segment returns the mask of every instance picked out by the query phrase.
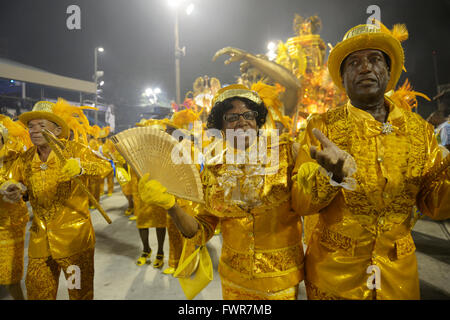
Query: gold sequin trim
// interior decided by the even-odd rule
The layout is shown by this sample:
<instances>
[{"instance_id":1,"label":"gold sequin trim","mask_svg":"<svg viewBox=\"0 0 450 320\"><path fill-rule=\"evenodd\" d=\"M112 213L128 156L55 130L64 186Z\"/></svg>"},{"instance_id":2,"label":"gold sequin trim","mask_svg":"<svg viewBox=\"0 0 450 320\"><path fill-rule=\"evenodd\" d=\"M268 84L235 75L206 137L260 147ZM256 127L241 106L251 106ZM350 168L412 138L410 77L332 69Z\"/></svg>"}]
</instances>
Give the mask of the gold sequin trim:
<instances>
[{"instance_id":1,"label":"gold sequin trim","mask_svg":"<svg viewBox=\"0 0 450 320\"><path fill-rule=\"evenodd\" d=\"M343 250L349 254L353 255L355 246L356 246L356 241L349 237L337 232L335 232L325 227L322 230L320 237L320 243L327 248L334 251L338 249Z\"/></svg>"}]
</instances>

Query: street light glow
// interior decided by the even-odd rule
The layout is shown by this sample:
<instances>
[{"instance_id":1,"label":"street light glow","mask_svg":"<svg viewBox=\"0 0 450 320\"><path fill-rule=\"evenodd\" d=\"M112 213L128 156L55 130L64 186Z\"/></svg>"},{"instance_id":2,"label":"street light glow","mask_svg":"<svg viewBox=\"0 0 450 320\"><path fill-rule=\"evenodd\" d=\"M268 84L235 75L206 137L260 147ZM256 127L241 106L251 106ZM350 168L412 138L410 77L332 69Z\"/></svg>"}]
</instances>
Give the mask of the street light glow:
<instances>
[{"instance_id":1,"label":"street light glow","mask_svg":"<svg viewBox=\"0 0 450 320\"><path fill-rule=\"evenodd\" d=\"M103 47L99 47L98 49L97 47L98 52L102 52L100 53L104 52L104 48Z\"/></svg>"},{"instance_id":2,"label":"street light glow","mask_svg":"<svg viewBox=\"0 0 450 320\"><path fill-rule=\"evenodd\" d=\"M174 7L172 8L177 8L181 3L182 2L184 1L182 0L168 0L169 6Z\"/></svg>"},{"instance_id":3,"label":"street light glow","mask_svg":"<svg viewBox=\"0 0 450 320\"><path fill-rule=\"evenodd\" d=\"M277 56L276 52L277 48L277 46L275 42L272 41L268 43L267 47L268 51L267 56L269 59L269 61L271 61L275 60Z\"/></svg>"},{"instance_id":4,"label":"street light glow","mask_svg":"<svg viewBox=\"0 0 450 320\"><path fill-rule=\"evenodd\" d=\"M145 91L145 95L148 96L152 95L153 93L153 92L152 88L147 88Z\"/></svg>"},{"instance_id":5,"label":"street light glow","mask_svg":"<svg viewBox=\"0 0 450 320\"><path fill-rule=\"evenodd\" d=\"M192 14L192 13L194 9L194 5L195 4L191 3L187 6L186 10L186 14L188 15Z\"/></svg>"},{"instance_id":6,"label":"street light glow","mask_svg":"<svg viewBox=\"0 0 450 320\"><path fill-rule=\"evenodd\" d=\"M105 83L103 80L98 84L101 86L103 86Z\"/></svg>"},{"instance_id":7,"label":"street light glow","mask_svg":"<svg viewBox=\"0 0 450 320\"><path fill-rule=\"evenodd\" d=\"M275 43L271 41L271 42L268 43L267 49L270 51L274 51L276 49L276 45Z\"/></svg>"}]
</instances>

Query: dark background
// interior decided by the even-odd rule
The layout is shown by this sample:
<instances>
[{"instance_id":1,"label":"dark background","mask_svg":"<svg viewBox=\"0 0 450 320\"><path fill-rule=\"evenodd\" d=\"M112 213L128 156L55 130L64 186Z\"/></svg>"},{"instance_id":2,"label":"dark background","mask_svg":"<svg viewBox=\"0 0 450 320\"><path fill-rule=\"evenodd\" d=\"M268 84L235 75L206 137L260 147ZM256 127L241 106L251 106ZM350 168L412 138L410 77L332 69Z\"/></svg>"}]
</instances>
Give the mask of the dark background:
<instances>
[{"instance_id":1,"label":"dark background","mask_svg":"<svg viewBox=\"0 0 450 320\"><path fill-rule=\"evenodd\" d=\"M104 98L120 108L135 104L146 87L160 87L168 100L175 100L174 43L174 12L165 0L22 0L8 1L2 0L0 6L0 40L3 44L3 57L62 75L92 81L94 65L94 48L101 45L106 51L99 55L99 69L105 72ZM294 35L292 24L295 12L305 17L317 14L322 20L321 35L325 42L335 45L351 27L365 22L370 15L365 12L368 6L374 4L381 8L381 20L390 29L394 23L406 23L410 36L403 44L405 49L407 73L399 80L400 85L407 76L415 89L432 97L437 93L432 51L436 51L437 73L440 84L450 82L449 71L450 0L413 1L407 0L378 1L372 0L317 0L313 1L297 0L192 0L196 7L192 15L188 16L180 9L180 47L186 46L186 55L181 62L181 97L192 88L192 84L196 77L206 75L219 78L222 84L233 83L239 74L239 64L223 65L224 58L212 63L212 57L217 50L226 46L232 46L254 53L266 53L268 41L285 40ZM81 7L81 30L67 30L67 7L73 3ZM435 103L429 103L419 97L419 113L426 118L435 108Z\"/></svg>"}]
</instances>

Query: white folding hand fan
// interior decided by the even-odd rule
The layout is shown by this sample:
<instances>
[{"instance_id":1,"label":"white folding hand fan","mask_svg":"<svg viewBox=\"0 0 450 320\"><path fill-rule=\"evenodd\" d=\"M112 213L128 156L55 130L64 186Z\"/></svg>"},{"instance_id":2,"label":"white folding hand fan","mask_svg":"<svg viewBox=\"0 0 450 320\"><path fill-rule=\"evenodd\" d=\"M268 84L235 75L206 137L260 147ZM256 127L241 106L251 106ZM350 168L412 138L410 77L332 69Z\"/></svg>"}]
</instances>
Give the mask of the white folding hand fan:
<instances>
[{"instance_id":1,"label":"white folding hand fan","mask_svg":"<svg viewBox=\"0 0 450 320\"><path fill-rule=\"evenodd\" d=\"M144 174L149 173L151 179L158 180L161 184L167 188L167 192L177 197L196 202L203 202L203 190L199 172L195 164L177 164L172 161L172 149L176 146L180 147L179 142L173 137L160 129L148 127L136 127L121 132L111 138L116 147L119 152L127 162L135 171L140 179Z\"/></svg>"}]
</instances>

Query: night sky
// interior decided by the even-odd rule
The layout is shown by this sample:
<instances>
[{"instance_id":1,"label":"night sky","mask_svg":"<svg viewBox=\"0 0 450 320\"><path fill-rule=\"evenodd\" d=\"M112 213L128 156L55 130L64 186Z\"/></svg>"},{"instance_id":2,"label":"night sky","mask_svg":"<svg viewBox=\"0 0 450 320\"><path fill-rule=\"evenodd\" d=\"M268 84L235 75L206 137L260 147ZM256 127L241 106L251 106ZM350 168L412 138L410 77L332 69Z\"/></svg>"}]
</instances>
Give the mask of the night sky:
<instances>
[{"instance_id":1,"label":"night sky","mask_svg":"<svg viewBox=\"0 0 450 320\"><path fill-rule=\"evenodd\" d=\"M160 87L170 100L175 98L174 45L174 13L167 0L17 0L0 2L0 37L7 40L7 58L52 72L85 80L92 80L94 65L94 47L99 46L105 47L105 53L99 56L99 69L105 72L105 98L119 107L133 104L146 87ZM436 94L436 85L432 54L433 49L437 52L438 80L441 84L450 82L450 18L450 0L435 0L423 1L401 0L382 1L368 0L316 0L312 1L298 0L192 0L196 7L192 15L188 16L180 9L180 46L186 46L186 55L181 62L181 95L192 89L192 84L196 77L206 75L219 78L223 84L234 82L239 73L239 62L227 66L223 64L224 58L212 63L213 54L222 47L231 46L243 49L254 54L265 53L269 41L286 40L294 35L292 24L295 13L307 17L316 14L322 19L321 36L326 43L336 44L350 28L367 20L366 8L374 3L381 8L381 21L390 28L395 23L406 23L411 37L404 43L407 73L400 80L400 85L407 76L415 89L432 97ZM81 30L68 30L66 26L67 6L77 4L81 9ZM425 117L433 110L434 105L421 99L419 112Z\"/></svg>"}]
</instances>

